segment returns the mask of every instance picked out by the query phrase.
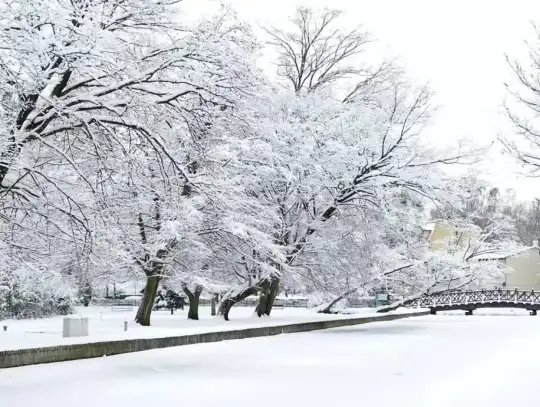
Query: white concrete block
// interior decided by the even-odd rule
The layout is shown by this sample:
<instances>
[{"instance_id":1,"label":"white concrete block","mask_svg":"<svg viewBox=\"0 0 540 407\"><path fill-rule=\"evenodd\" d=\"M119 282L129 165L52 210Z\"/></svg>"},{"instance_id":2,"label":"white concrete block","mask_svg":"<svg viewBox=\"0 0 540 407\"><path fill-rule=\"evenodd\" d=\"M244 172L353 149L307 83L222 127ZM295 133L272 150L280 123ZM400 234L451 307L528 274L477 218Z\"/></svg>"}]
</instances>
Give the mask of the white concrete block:
<instances>
[{"instance_id":1,"label":"white concrete block","mask_svg":"<svg viewBox=\"0 0 540 407\"><path fill-rule=\"evenodd\" d=\"M63 322L63 337L75 337L88 336L88 318L76 317L64 317Z\"/></svg>"}]
</instances>

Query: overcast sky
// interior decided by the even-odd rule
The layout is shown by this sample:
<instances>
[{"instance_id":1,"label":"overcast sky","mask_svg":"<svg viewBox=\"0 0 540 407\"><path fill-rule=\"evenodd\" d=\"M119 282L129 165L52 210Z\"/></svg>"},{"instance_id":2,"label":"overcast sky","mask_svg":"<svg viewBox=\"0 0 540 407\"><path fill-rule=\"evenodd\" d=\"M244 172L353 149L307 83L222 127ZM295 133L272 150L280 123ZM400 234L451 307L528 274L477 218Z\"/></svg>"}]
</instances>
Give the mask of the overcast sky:
<instances>
[{"instance_id":1,"label":"overcast sky","mask_svg":"<svg viewBox=\"0 0 540 407\"><path fill-rule=\"evenodd\" d=\"M401 64L415 80L430 83L436 94L436 103L442 107L428 130L430 139L446 140L469 137L484 145L495 139L498 133L509 131L501 111L501 106L505 93L503 83L512 79L504 57L505 53L517 57L523 56L525 49L524 41L533 38L532 21L540 22L540 1L524 0L455 0L451 2L438 0L276 0L228 0L243 18L251 21L255 24L284 24L293 13L297 5L338 8L348 12L342 23L349 27L361 24L377 38L380 52L398 57ZM540 195L540 180L526 180L517 175L518 167L509 160L501 157L499 153L500 147L495 146L487 166L492 173L490 178L502 188L511 187L516 188L519 197L525 199ZM208 12L219 5L219 0L185 0L185 10Z\"/></svg>"}]
</instances>

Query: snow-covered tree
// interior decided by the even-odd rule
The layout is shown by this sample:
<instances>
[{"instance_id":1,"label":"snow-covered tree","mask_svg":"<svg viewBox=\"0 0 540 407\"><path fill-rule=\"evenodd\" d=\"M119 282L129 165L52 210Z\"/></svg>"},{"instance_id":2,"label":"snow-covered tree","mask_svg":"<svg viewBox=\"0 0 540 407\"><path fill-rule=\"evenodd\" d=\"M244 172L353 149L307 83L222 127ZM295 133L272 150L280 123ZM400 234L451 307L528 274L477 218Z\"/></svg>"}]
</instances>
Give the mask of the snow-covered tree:
<instances>
[{"instance_id":1,"label":"snow-covered tree","mask_svg":"<svg viewBox=\"0 0 540 407\"><path fill-rule=\"evenodd\" d=\"M406 301L419 296L463 288L483 287L486 283L498 278L505 272L505 266L498 262L479 262L478 260L495 256L501 253L520 249L513 223L510 218L494 208L486 210L486 202L488 207L493 203L494 193L481 194L485 191L494 191L486 187L485 183L473 176L466 176L462 178L454 178L452 182L448 182L448 193L445 201L441 203L438 211L431 211L438 216L437 222L442 222L452 234L456 232L456 237L448 239L442 247L430 250L423 240L409 240L417 243L410 246L408 251L412 266L403 273L397 273L388 279L397 287L404 299L380 310L388 311L396 308ZM487 200L483 201L482 196L487 196ZM490 215L485 215L487 210Z\"/></svg>"},{"instance_id":2,"label":"snow-covered tree","mask_svg":"<svg viewBox=\"0 0 540 407\"><path fill-rule=\"evenodd\" d=\"M261 164L257 182L249 187L256 198L277 215L277 220L268 232L285 252L285 262L277 265L279 272L265 275L256 283L235 291L231 299L234 304L249 295L259 292L260 300L256 311L260 315L269 315L283 275L295 267L310 241L344 208L376 208L384 206L384 200L389 191L409 190L422 195L430 195L440 187L439 166L459 162L467 154L460 151L447 155L427 150L420 144L419 135L432 114L431 93L427 87L416 87L388 63L374 69L355 59L364 48L368 37L358 29L348 32L332 28L340 13L329 11L319 13L301 7L293 19L292 31L273 29L267 30L279 52L278 71L292 86L290 90L268 91L268 100L260 114L264 121L258 133L264 136L255 139L244 159ZM342 89L348 85L351 90L344 99Z\"/></svg>"},{"instance_id":3,"label":"snow-covered tree","mask_svg":"<svg viewBox=\"0 0 540 407\"><path fill-rule=\"evenodd\" d=\"M361 99L365 102L372 99L367 97L388 84L388 79L400 70L390 61L383 61L373 66L361 58L375 39L361 26L348 30L343 28L341 24L342 11L332 9L316 10L305 7L299 7L289 22L289 29L267 28L266 31L270 38L270 44L274 46L278 54L277 64L279 76L286 80L296 93L308 93L320 90L339 90L340 99L344 102Z\"/></svg>"},{"instance_id":4,"label":"snow-covered tree","mask_svg":"<svg viewBox=\"0 0 540 407\"><path fill-rule=\"evenodd\" d=\"M249 217L255 212L244 199L237 157L238 141L247 136L238 104L252 93L257 74L254 69L254 56L257 46L248 26L238 21L230 10L224 9L218 16L188 27L177 22L175 1L81 1L57 0L52 2L10 1L0 8L1 42L7 45L0 50L2 94L0 114L2 147L0 174L5 218L11 229L20 223L18 216L33 226L43 216L48 235L40 245L46 246L50 237L64 234L76 241L91 241L91 248L83 254L109 257L103 263L135 264L147 276L147 288L136 320L143 325L149 325L152 304L161 277L167 274L172 260L201 242L201 236L218 230L247 235L255 222ZM205 218L221 214L221 220L205 229ZM9 212L16 205L16 215Z\"/></svg>"},{"instance_id":5,"label":"snow-covered tree","mask_svg":"<svg viewBox=\"0 0 540 407\"><path fill-rule=\"evenodd\" d=\"M453 260L420 254L418 241L426 201L446 203L456 186L448 181L441 167L463 161L470 154L463 150L444 152L427 149L420 137L433 112L430 88L410 81L394 62L370 63L363 55L372 38L361 28L346 30L339 27L340 11L298 9L290 30L267 28L272 46L278 50L278 83L263 77L256 68L259 45L250 28L225 7L214 17L184 25L174 0L8 0L0 9L0 110L0 257L8 263L45 267L88 299L94 285L117 278L145 280L144 296L135 320L148 326L159 283L176 284L190 299L189 319L197 319L200 293L224 294L218 312L227 319L232 306L250 295L259 295L258 316L269 315L281 284L338 297L349 291L370 292L386 280L405 293L412 287L427 287L456 279L456 274L468 272L448 266Z\"/></svg>"},{"instance_id":6,"label":"snow-covered tree","mask_svg":"<svg viewBox=\"0 0 540 407\"><path fill-rule=\"evenodd\" d=\"M415 92L400 84L396 84L386 92L382 92L377 106L352 103L343 103L316 93L305 95L285 94L273 102L266 127L275 129L273 134L250 150L250 158L266 164L266 171L260 171L259 181L252 187L255 196L278 214L278 219L271 232L276 242L286 250L284 268L293 266L313 236L343 208L354 206L361 208L384 206L386 191L403 189L423 195L430 195L441 187L438 166L458 162L462 158L461 153L441 157L419 145L419 133L428 116L429 94L425 88ZM259 303L258 314L270 314L272 300L277 292L278 277L272 275L269 291L262 299L271 299L267 304Z\"/></svg>"}]
</instances>

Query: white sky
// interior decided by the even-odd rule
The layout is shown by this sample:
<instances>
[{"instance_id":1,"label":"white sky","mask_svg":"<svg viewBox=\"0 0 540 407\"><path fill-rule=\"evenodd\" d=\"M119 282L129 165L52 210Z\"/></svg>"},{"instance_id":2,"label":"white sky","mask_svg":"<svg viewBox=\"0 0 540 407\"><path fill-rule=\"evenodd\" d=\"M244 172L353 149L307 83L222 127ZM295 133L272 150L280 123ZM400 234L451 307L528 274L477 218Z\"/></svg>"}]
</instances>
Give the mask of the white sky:
<instances>
[{"instance_id":1,"label":"white sky","mask_svg":"<svg viewBox=\"0 0 540 407\"><path fill-rule=\"evenodd\" d=\"M525 51L524 40L533 39L532 20L540 21L540 2L531 0L455 0L451 2L438 0L248 0L228 0L243 18L257 24L284 24L297 5L338 8L348 12L342 23L348 27L361 24L378 39L378 47L385 53L399 57L400 63L415 80L429 82L436 93L436 102L441 108L429 130L429 137L443 142L468 137L483 145L494 140L499 132L508 132L505 119L501 112L501 105L505 94L503 82L513 80L504 58L505 53L515 57L523 56ZM527 199L540 194L540 180L525 180L517 175L518 168L513 162L499 155L500 147L495 145L485 168L491 172L490 180L503 188L511 187L516 189L520 198ZM192 10L208 11L220 5L218 0L186 0L183 7L188 12Z\"/></svg>"}]
</instances>

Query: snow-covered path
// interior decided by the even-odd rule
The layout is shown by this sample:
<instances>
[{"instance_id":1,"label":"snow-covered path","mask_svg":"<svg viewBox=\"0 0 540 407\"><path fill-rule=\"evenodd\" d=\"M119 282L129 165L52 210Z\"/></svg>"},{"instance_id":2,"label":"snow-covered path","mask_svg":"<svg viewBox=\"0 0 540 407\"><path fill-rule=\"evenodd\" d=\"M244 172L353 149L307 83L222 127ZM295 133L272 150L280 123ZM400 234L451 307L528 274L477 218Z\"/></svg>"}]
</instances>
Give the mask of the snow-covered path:
<instances>
[{"instance_id":1,"label":"snow-covered path","mask_svg":"<svg viewBox=\"0 0 540 407\"><path fill-rule=\"evenodd\" d=\"M231 310L231 321L224 321L221 317L210 317L210 307L200 307L200 321L187 320L188 309L177 311L174 315L170 315L169 311L153 311L151 327L143 327L134 323L136 308L130 311L118 312L112 312L110 307L78 307L77 312L72 316L85 317L89 318L89 336L62 338L62 330L63 316L31 320L8 320L0 321L0 331L5 324L9 330L0 332L0 350L15 350L19 349L94 342L121 340L137 338L152 338L165 337L267 326L273 326L333 319L345 319L353 317L372 316L378 315L373 308L354 309L355 313L347 315L336 315L318 314L314 309L300 308L276 308L273 312L271 318L258 318L254 312L254 307L236 307ZM399 309L392 313L411 313L411 309ZM124 333L124 321L128 322L129 327L128 331Z\"/></svg>"},{"instance_id":2,"label":"snow-covered path","mask_svg":"<svg viewBox=\"0 0 540 407\"><path fill-rule=\"evenodd\" d=\"M292 335L198 345L123 355L98 359L0 370L0 405L14 407L48 407L114 405L137 407L170 403L200 407L221 406L304 406L365 405L415 407L507 407L511 405L537 405L539 401L536 389L540 353L537 349L540 339L540 317L521 316L476 316L440 315Z\"/></svg>"}]
</instances>

